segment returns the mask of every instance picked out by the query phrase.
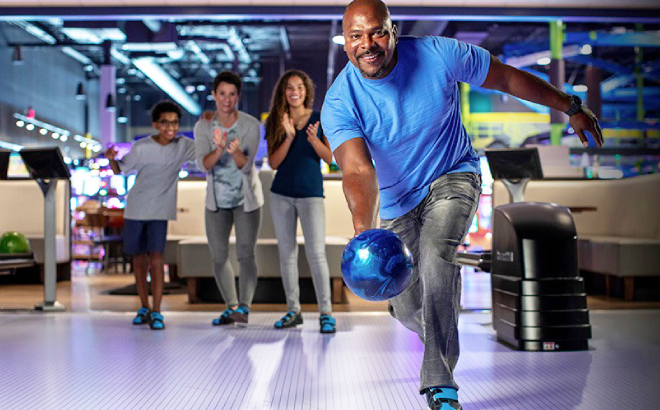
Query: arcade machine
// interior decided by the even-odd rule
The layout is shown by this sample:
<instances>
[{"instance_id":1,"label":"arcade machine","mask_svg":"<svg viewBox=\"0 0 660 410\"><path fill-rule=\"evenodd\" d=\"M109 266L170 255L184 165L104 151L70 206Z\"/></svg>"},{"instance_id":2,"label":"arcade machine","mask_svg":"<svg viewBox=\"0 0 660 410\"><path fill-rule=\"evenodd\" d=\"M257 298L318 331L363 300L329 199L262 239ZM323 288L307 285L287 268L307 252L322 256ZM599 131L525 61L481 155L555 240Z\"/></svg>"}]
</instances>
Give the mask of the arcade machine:
<instances>
[{"instance_id":1,"label":"arcade machine","mask_svg":"<svg viewBox=\"0 0 660 410\"><path fill-rule=\"evenodd\" d=\"M513 202L495 208L493 214L492 253L469 254L464 252L458 256L458 263L477 267L491 273L493 326L499 340L519 350L544 351L587 350L591 332L583 279L579 277L577 255L577 235L573 219L569 209L552 203L524 202L524 188L530 179L543 177L537 148L519 149L487 149L486 154L493 178L502 181L509 191Z\"/></svg>"}]
</instances>

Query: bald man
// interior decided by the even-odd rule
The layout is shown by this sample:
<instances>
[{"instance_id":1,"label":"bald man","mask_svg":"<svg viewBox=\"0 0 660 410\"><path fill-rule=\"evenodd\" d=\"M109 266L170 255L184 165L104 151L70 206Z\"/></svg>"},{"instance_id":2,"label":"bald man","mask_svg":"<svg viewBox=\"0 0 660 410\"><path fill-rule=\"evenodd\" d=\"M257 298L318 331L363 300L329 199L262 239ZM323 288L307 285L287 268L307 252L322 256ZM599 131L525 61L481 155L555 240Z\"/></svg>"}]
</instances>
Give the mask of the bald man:
<instances>
[{"instance_id":1,"label":"bald man","mask_svg":"<svg viewBox=\"0 0 660 410\"><path fill-rule=\"evenodd\" d=\"M420 393L426 394L430 409L461 409L453 372L459 356L459 343L457 326L461 287L460 266L454 262L457 248L467 232L475 213L481 190L479 159L460 120L458 81L493 89L565 112L569 115L571 124L586 146L585 130L590 132L598 145L603 144L597 118L576 97L568 95L536 77L501 63L482 48L443 37L399 38L386 5L378 0L355 0L347 6L343 20L344 49L350 61L337 77L325 97L321 121L335 156L343 173L343 188L352 215L355 234L376 227L378 209L382 228L396 232L412 250L415 261L414 277L406 290L389 302L390 314L418 334L425 346L421 375Z\"/></svg>"}]
</instances>

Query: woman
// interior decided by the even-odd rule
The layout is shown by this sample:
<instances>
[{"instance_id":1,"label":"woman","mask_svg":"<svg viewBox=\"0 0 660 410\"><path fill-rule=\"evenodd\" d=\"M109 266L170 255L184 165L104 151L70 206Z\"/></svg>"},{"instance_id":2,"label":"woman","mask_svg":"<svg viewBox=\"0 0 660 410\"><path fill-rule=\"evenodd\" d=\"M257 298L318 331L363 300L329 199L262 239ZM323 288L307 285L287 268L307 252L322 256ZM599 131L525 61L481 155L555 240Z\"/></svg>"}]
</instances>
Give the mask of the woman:
<instances>
[{"instance_id":1,"label":"woman","mask_svg":"<svg viewBox=\"0 0 660 410\"><path fill-rule=\"evenodd\" d=\"M330 165L332 157L328 142L320 128L320 114L311 110L314 96L314 86L309 76L302 71L289 70L279 79L273 94L270 112L266 124L266 137L270 167L278 170L271 186L271 211L278 243L281 274L286 295L288 312L275 325L276 329L296 326L303 323L299 298L299 276L297 267L298 247L296 239L297 220L299 216L305 241L305 251L310 267L320 313L320 333L335 333L336 323L331 313L329 270L325 252L325 214L323 192L323 180L320 169L320 158Z\"/></svg>"},{"instance_id":2,"label":"woman","mask_svg":"<svg viewBox=\"0 0 660 410\"><path fill-rule=\"evenodd\" d=\"M260 135L258 119L236 109L240 94L242 81L235 73L222 72L214 79L212 95L217 107L210 119L200 119L195 126L194 132L198 165L207 172L207 186L205 219L207 236L213 260L215 278L227 308L213 321L213 325L224 325L231 324L246 325L257 282L257 269L255 257L255 246L260 225L263 194L254 164L254 157L257 151ZM235 225L236 253L239 266L239 293L237 297L233 270L228 260L229 240L232 225Z\"/></svg>"}]
</instances>

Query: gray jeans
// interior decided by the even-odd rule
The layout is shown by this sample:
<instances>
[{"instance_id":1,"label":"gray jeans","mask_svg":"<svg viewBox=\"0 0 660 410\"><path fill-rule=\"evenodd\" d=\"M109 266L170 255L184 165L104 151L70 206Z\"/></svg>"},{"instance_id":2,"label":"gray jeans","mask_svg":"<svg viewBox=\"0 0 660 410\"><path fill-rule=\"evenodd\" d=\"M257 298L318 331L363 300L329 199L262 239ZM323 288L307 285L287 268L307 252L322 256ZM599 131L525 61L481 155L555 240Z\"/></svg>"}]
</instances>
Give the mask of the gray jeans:
<instances>
[{"instance_id":1,"label":"gray jeans","mask_svg":"<svg viewBox=\"0 0 660 410\"><path fill-rule=\"evenodd\" d=\"M261 208L251 212L245 212L241 206L230 209L219 209L215 212L205 209L205 216L206 232L214 266L215 279L221 294L228 308L241 304L251 306L257 283L257 267L255 257L255 248L261 221ZM235 225L236 247L236 254L239 265L239 296L237 297L234 272L228 260L229 246L229 239L233 223Z\"/></svg>"},{"instance_id":2,"label":"gray jeans","mask_svg":"<svg viewBox=\"0 0 660 410\"><path fill-rule=\"evenodd\" d=\"M461 284L460 267L454 261L457 250L468 230L476 211L481 190L481 177L473 173L454 173L441 176L431 184L429 193L417 207L401 217L381 221L381 228L390 230L398 234L409 247L413 255L415 266L411 283L403 292L389 302L390 313L405 326L418 334L425 347L421 371L420 392L429 387L440 386L458 388L453 377L453 372L459 356L458 314L460 307Z\"/></svg>"},{"instance_id":3,"label":"gray jeans","mask_svg":"<svg viewBox=\"0 0 660 410\"><path fill-rule=\"evenodd\" d=\"M301 312L300 298L298 263L298 245L296 239L297 219L299 216L305 242L305 254L309 263L319 310L323 314L330 314L332 311L330 295L330 288L329 271L325 248L325 218L324 197L294 198L271 193L271 208L273 221L278 243L278 249L280 261L280 270L287 301L287 309Z\"/></svg>"}]
</instances>

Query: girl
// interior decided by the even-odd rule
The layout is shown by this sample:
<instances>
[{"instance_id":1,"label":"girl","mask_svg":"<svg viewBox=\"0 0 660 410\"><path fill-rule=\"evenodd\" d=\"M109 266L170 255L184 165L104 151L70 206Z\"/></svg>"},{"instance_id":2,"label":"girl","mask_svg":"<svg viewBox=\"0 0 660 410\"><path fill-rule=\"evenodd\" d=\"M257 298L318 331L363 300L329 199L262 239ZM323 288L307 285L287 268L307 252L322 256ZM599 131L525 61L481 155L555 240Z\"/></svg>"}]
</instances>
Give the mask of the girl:
<instances>
[{"instance_id":1,"label":"girl","mask_svg":"<svg viewBox=\"0 0 660 410\"><path fill-rule=\"evenodd\" d=\"M277 239L281 274L286 295L288 312L275 324L275 328L285 328L303 324L299 299L298 271L297 267L298 249L296 238L297 219L299 216L304 236L306 257L309 262L320 313L320 333L335 333L336 322L331 313L329 270L325 250L325 215L322 178L319 159L331 164L332 156L328 142L320 128L320 114L311 110L314 96L314 86L308 74L298 70L289 70L279 79L273 94L270 113L266 123L266 135L269 163L272 168L277 170L271 189L271 211Z\"/></svg>"}]
</instances>

